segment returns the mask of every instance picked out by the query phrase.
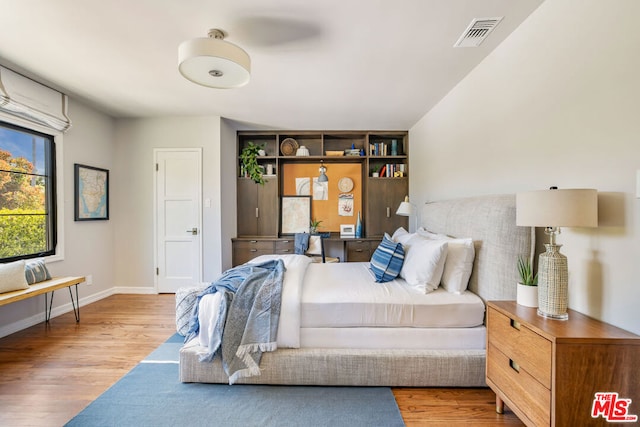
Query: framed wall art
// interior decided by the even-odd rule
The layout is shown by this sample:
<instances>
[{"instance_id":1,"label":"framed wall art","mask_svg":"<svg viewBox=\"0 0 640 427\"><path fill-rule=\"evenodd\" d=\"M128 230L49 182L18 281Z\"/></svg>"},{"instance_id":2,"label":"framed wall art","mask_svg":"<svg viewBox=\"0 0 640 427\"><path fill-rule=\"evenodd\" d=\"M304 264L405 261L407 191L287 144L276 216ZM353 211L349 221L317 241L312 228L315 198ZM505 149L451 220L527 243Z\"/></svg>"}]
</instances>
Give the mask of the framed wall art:
<instances>
[{"instance_id":1,"label":"framed wall art","mask_svg":"<svg viewBox=\"0 0 640 427\"><path fill-rule=\"evenodd\" d=\"M309 232L311 217L311 196L282 196L281 201L281 234L292 234L305 232Z\"/></svg>"},{"instance_id":2,"label":"framed wall art","mask_svg":"<svg viewBox=\"0 0 640 427\"><path fill-rule=\"evenodd\" d=\"M109 170L78 164L74 164L74 221L109 220Z\"/></svg>"}]
</instances>

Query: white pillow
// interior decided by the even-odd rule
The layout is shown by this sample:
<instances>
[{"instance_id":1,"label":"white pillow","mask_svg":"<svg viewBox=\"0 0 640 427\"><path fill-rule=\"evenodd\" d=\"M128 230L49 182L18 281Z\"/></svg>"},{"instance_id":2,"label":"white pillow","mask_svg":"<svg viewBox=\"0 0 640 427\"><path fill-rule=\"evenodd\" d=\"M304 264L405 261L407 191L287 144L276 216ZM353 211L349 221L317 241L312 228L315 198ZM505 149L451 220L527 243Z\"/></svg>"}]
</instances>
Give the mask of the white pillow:
<instances>
[{"instance_id":1,"label":"white pillow","mask_svg":"<svg viewBox=\"0 0 640 427\"><path fill-rule=\"evenodd\" d=\"M415 234L403 244L405 252L405 260L401 270L400 275L409 285L425 293L433 291L439 286L442 276L447 255L447 250L448 242L444 240L427 239L417 234Z\"/></svg>"},{"instance_id":2,"label":"white pillow","mask_svg":"<svg viewBox=\"0 0 640 427\"><path fill-rule=\"evenodd\" d=\"M393 234L391 237L392 240L397 243L402 243L404 246L408 240L415 235L413 234L415 233L410 233L402 227L399 227Z\"/></svg>"},{"instance_id":3,"label":"white pillow","mask_svg":"<svg viewBox=\"0 0 640 427\"><path fill-rule=\"evenodd\" d=\"M28 289L28 286L25 275L25 261L23 260L16 261L4 264L0 264L0 293L8 292L17 290Z\"/></svg>"},{"instance_id":4,"label":"white pillow","mask_svg":"<svg viewBox=\"0 0 640 427\"><path fill-rule=\"evenodd\" d=\"M442 278L442 285L449 293L459 294L463 293L467 288L470 276L472 272L475 255L475 251L472 239L470 238L455 239L441 234L436 234L420 228L417 233L426 238L446 240L449 243L447 256Z\"/></svg>"},{"instance_id":5,"label":"white pillow","mask_svg":"<svg viewBox=\"0 0 640 427\"><path fill-rule=\"evenodd\" d=\"M448 252L446 261L442 278L442 285L449 293L459 294L463 293L467 288L472 271L475 254L474 245L472 239L468 238L464 239L448 239Z\"/></svg>"},{"instance_id":6,"label":"white pillow","mask_svg":"<svg viewBox=\"0 0 640 427\"><path fill-rule=\"evenodd\" d=\"M417 233L424 237L434 239L440 239L444 238L444 239L448 238L448 236L431 232L427 230L422 227L420 227L417 231Z\"/></svg>"}]
</instances>

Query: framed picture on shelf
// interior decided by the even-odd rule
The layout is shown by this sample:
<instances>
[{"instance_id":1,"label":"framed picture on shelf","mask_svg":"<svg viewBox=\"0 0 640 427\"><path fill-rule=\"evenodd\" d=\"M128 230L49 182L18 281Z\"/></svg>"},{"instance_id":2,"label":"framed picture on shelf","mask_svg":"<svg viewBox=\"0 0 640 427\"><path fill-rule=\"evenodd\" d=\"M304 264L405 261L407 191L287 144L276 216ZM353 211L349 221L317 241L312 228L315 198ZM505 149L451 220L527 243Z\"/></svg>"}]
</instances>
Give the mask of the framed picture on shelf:
<instances>
[{"instance_id":1,"label":"framed picture on shelf","mask_svg":"<svg viewBox=\"0 0 640 427\"><path fill-rule=\"evenodd\" d=\"M78 164L74 164L74 221L109 220L109 170Z\"/></svg>"},{"instance_id":2,"label":"framed picture on shelf","mask_svg":"<svg viewBox=\"0 0 640 427\"><path fill-rule=\"evenodd\" d=\"M309 232L311 217L311 196L282 196L281 201L281 234L292 234L305 232Z\"/></svg>"}]
</instances>

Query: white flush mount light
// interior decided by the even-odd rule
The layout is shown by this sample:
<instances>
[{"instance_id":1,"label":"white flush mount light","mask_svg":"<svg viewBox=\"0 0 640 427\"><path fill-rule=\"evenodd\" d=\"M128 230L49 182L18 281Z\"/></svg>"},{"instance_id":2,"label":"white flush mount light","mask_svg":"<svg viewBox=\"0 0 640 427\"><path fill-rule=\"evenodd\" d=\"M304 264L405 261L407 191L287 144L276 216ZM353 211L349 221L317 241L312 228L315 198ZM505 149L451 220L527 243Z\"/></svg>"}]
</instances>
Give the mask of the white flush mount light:
<instances>
[{"instance_id":1,"label":"white flush mount light","mask_svg":"<svg viewBox=\"0 0 640 427\"><path fill-rule=\"evenodd\" d=\"M243 86L249 82L251 62L248 54L241 48L224 40L225 35L223 31L218 29L210 29L207 38L198 38L186 41L180 44L178 53L179 59L179 71L186 79L203 86L215 88L234 88Z\"/></svg>"}]
</instances>

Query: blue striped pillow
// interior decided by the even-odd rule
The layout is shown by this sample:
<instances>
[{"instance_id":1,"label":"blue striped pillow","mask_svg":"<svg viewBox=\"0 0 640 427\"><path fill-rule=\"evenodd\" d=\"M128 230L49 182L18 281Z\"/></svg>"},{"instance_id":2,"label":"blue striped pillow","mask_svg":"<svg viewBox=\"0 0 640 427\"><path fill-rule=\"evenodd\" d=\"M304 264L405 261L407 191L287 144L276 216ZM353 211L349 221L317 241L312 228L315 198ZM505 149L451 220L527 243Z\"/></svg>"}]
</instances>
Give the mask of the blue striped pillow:
<instances>
[{"instance_id":1,"label":"blue striped pillow","mask_svg":"<svg viewBox=\"0 0 640 427\"><path fill-rule=\"evenodd\" d=\"M370 267L376 279L376 282L387 282L396 278L400 273L404 260L404 250L402 244L393 242L386 233L384 238L372 256L370 263Z\"/></svg>"}]
</instances>

